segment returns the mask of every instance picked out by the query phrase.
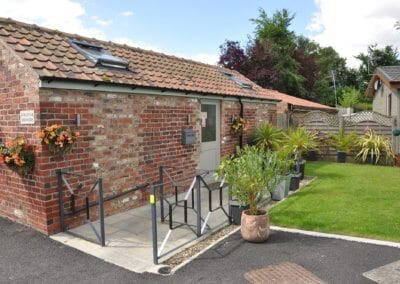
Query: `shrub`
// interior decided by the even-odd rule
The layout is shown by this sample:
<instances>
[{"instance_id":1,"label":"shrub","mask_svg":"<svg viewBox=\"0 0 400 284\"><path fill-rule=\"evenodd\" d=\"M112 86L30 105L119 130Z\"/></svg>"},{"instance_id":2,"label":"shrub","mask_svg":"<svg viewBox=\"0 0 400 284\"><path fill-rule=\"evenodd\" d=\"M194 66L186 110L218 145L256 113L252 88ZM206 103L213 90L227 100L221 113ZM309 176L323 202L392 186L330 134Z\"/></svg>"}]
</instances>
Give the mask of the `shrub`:
<instances>
[{"instance_id":1,"label":"shrub","mask_svg":"<svg viewBox=\"0 0 400 284\"><path fill-rule=\"evenodd\" d=\"M13 141L5 144L0 144L0 156L2 161L11 169L15 171L20 174L28 174L32 172L34 167L35 162L34 155L34 150L32 146L27 144L26 138L22 137L16 137Z\"/></svg>"},{"instance_id":2,"label":"shrub","mask_svg":"<svg viewBox=\"0 0 400 284\"><path fill-rule=\"evenodd\" d=\"M274 190L277 184L280 182L279 177L278 159L277 154L254 146L245 146L244 148L239 150L236 156L229 158L223 160L217 170L216 175L220 178L225 178L230 187L230 194L243 205L248 205L250 215L256 215L259 213L258 202L268 193Z\"/></svg>"},{"instance_id":3,"label":"shrub","mask_svg":"<svg viewBox=\"0 0 400 284\"><path fill-rule=\"evenodd\" d=\"M49 146L49 150L55 154L63 154L70 151L75 143L77 138L79 137L79 132L73 132L70 128L66 127L56 124L55 124L41 130L38 134L38 137L41 139L42 143Z\"/></svg>"},{"instance_id":4,"label":"shrub","mask_svg":"<svg viewBox=\"0 0 400 284\"><path fill-rule=\"evenodd\" d=\"M367 130L364 135L360 137L357 146L359 147L359 151L356 157L362 161L362 162L366 162L369 156L371 162L378 164L381 158L385 158L385 164L391 164L394 158L394 154L392 149L392 145L390 140L384 136L378 135L372 130Z\"/></svg>"},{"instance_id":5,"label":"shrub","mask_svg":"<svg viewBox=\"0 0 400 284\"><path fill-rule=\"evenodd\" d=\"M272 150L277 150L282 146L282 142L284 137L283 134L283 130L272 125L271 123L267 122L263 122L255 128L254 132L252 134L251 140L252 144L257 145L257 146L267 150L269 149Z\"/></svg>"},{"instance_id":6,"label":"shrub","mask_svg":"<svg viewBox=\"0 0 400 284\"><path fill-rule=\"evenodd\" d=\"M348 134L345 134L344 130L340 129L338 133L330 133L329 136L328 141L329 145L333 146L337 151L342 151L348 153L352 152L354 149L356 145L358 140L358 136L356 133L352 132Z\"/></svg>"}]
</instances>

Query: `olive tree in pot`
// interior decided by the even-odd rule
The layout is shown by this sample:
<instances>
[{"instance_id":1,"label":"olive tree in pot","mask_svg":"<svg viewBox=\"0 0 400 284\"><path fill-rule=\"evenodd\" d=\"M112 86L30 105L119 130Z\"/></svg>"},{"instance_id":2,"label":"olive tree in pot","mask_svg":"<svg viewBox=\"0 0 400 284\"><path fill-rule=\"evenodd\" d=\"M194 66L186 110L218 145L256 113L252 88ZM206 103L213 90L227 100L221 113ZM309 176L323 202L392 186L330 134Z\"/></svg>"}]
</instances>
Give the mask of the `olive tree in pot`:
<instances>
[{"instance_id":1,"label":"olive tree in pot","mask_svg":"<svg viewBox=\"0 0 400 284\"><path fill-rule=\"evenodd\" d=\"M328 143L332 146L337 150L337 163L345 163L347 155L352 152L354 148L357 143L358 137L356 133L354 132L348 133L350 134L345 134L345 131L341 128L338 133L330 133Z\"/></svg>"},{"instance_id":2,"label":"olive tree in pot","mask_svg":"<svg viewBox=\"0 0 400 284\"><path fill-rule=\"evenodd\" d=\"M279 173L276 167L277 154L265 150L254 146L245 146L243 149L239 150L236 156L222 161L216 172L217 176L226 180L229 185L231 196L237 200L243 205L248 205L249 209L242 212L241 221L241 233L243 238L248 241L255 242L261 242L266 240L269 235L269 218L266 211L260 205L259 201L264 199L267 194L270 195L270 193L280 181L277 177Z\"/></svg>"},{"instance_id":3,"label":"olive tree in pot","mask_svg":"<svg viewBox=\"0 0 400 284\"><path fill-rule=\"evenodd\" d=\"M297 127L299 128L290 129L285 135L285 146L288 150L293 155L295 164L295 172L299 179L304 179L304 174L306 161L303 159L303 155L309 151L317 148L317 132L312 132L307 130L303 127Z\"/></svg>"}]
</instances>

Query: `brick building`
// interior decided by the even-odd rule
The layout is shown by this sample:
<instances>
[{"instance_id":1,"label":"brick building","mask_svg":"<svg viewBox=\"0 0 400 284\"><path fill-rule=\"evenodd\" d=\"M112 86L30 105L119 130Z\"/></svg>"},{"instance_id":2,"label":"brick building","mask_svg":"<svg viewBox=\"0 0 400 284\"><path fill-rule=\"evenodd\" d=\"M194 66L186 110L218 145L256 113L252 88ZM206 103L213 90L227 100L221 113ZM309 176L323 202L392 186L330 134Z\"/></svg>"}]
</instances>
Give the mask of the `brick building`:
<instances>
[{"instance_id":1,"label":"brick building","mask_svg":"<svg viewBox=\"0 0 400 284\"><path fill-rule=\"evenodd\" d=\"M234 118L242 115L249 123L249 128L242 139L247 140L248 134L258 122L267 120L275 123L277 100L260 87L234 71L175 57L118 44L91 39L22 23L7 19L0 19L0 139L4 142L22 135L35 147L36 166L33 173L27 176L19 176L4 165L0 165L0 215L35 228L47 234L53 234L59 230L59 208L57 188L56 169L64 169L85 175L84 186L91 177L102 174L106 196L123 192L137 185L157 181L159 165L172 166L171 175L177 179L194 175L197 169L214 169L218 164L221 157L232 153L240 139L231 133L231 125ZM71 152L62 157L53 156L35 135L42 128L56 123L71 127L81 133L76 146ZM111 214L141 205L148 200L148 190L140 190L106 204L106 214ZM196 134L195 144L182 144L183 130L191 129ZM20 111L30 111L34 119L31 125L23 123L20 118ZM80 215L68 219L69 227L80 223Z\"/></svg>"}]
</instances>

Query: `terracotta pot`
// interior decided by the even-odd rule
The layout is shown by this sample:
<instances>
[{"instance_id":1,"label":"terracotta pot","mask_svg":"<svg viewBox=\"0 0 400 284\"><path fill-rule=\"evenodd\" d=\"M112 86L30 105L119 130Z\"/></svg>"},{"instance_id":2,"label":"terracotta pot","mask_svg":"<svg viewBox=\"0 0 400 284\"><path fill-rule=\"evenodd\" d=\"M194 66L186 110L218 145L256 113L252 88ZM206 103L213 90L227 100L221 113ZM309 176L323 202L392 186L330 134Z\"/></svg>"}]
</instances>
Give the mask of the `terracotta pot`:
<instances>
[{"instance_id":1,"label":"terracotta pot","mask_svg":"<svg viewBox=\"0 0 400 284\"><path fill-rule=\"evenodd\" d=\"M269 217L265 210L260 210L262 215L249 215L249 210L242 211L241 222L241 234L244 240L251 242L262 242L266 241L269 235L269 228L270 226L269 221Z\"/></svg>"}]
</instances>

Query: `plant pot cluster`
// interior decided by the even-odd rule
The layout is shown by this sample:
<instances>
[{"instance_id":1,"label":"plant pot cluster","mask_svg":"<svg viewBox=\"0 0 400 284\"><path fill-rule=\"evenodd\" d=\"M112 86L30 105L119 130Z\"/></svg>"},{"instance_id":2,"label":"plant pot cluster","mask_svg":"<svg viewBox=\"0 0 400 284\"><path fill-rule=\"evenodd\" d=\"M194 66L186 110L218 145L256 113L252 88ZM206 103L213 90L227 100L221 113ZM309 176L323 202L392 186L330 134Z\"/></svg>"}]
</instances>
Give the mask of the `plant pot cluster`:
<instances>
[{"instance_id":1,"label":"plant pot cluster","mask_svg":"<svg viewBox=\"0 0 400 284\"><path fill-rule=\"evenodd\" d=\"M218 177L225 180L229 186L231 197L239 203L230 206L230 215L234 224L240 224L242 237L249 242L263 242L269 237L269 220L267 212L261 206L263 200L270 196L272 200L281 200L288 196L290 190L297 190L300 184L300 180L304 178L305 162L302 158L304 154L317 148L317 134L302 127L285 130L276 127L268 123L262 123L256 127L251 139L253 146L247 146L237 151L236 155L223 160L216 172ZM317 152L313 150L308 157L312 160L317 160Z\"/></svg>"}]
</instances>

